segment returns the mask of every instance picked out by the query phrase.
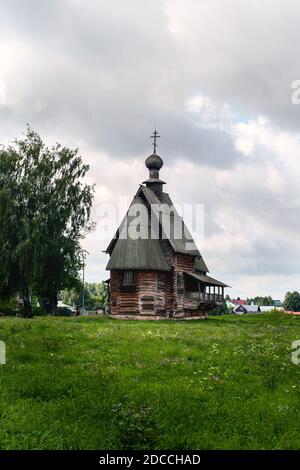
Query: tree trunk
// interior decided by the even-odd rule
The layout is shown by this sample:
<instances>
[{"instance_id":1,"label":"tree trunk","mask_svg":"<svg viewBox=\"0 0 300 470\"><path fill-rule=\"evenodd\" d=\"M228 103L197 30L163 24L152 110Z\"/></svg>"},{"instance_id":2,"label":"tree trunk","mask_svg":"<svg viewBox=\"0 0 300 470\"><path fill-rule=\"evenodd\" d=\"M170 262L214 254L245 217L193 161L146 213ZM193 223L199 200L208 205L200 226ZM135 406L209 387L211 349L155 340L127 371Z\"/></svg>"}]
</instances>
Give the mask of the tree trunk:
<instances>
[{"instance_id":1,"label":"tree trunk","mask_svg":"<svg viewBox=\"0 0 300 470\"><path fill-rule=\"evenodd\" d=\"M58 304L57 296L57 292L50 297L49 302L51 307L50 308L50 314L56 316L57 314L57 302Z\"/></svg>"},{"instance_id":2,"label":"tree trunk","mask_svg":"<svg viewBox=\"0 0 300 470\"><path fill-rule=\"evenodd\" d=\"M33 316L32 311L32 307L30 298L28 290L28 288L24 288L23 293L22 291L23 309L23 317L26 318L32 318Z\"/></svg>"}]
</instances>

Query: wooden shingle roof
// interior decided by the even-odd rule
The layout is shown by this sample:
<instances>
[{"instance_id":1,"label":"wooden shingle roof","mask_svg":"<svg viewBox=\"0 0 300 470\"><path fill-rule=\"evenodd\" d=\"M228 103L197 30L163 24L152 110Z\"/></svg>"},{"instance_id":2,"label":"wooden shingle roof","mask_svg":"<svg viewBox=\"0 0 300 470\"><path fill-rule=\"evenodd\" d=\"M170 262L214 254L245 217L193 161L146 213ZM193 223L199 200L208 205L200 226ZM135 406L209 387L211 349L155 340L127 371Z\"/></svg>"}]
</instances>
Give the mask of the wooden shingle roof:
<instances>
[{"instance_id":1,"label":"wooden shingle roof","mask_svg":"<svg viewBox=\"0 0 300 470\"><path fill-rule=\"evenodd\" d=\"M185 274L193 278L206 284L214 286L229 287L229 286L205 274L200 274L193 272L185 272Z\"/></svg>"},{"instance_id":2,"label":"wooden shingle roof","mask_svg":"<svg viewBox=\"0 0 300 470\"><path fill-rule=\"evenodd\" d=\"M175 253L178 253L201 257L200 253L192 237L183 220L179 215L172 201L167 193L162 193L162 201L160 201L154 192L147 187L141 186L139 192L143 194L149 205L155 204L161 206L160 213L168 215L165 208L171 209L171 223L170 230L164 229L164 225L162 228L163 232L163 238L168 239ZM176 237L176 232L178 232L178 227L180 238Z\"/></svg>"},{"instance_id":3,"label":"wooden shingle roof","mask_svg":"<svg viewBox=\"0 0 300 470\"><path fill-rule=\"evenodd\" d=\"M194 267L194 269L196 272L205 273L209 272L208 268L202 256L200 255L195 258Z\"/></svg>"},{"instance_id":4,"label":"wooden shingle roof","mask_svg":"<svg viewBox=\"0 0 300 470\"><path fill-rule=\"evenodd\" d=\"M171 268L168 264L165 257L159 240L151 238L150 217L144 224L143 229L148 229L149 236L145 239L141 238L132 239L128 234L132 228L141 222L141 218L137 219L128 215L136 204L141 204L146 208L149 216L151 206L156 205L159 209L159 214L155 211L151 212L151 216L157 217L161 223L162 232L161 238L168 240L174 252L189 255L195 257L195 271L208 272L208 269L195 243L182 218L180 217L167 193L162 193L162 200L160 200L153 190L148 187L141 185L134 198L127 213L106 250L111 256L106 268L107 270L118 269L139 269L168 270ZM168 216L169 213L171 215L170 220L170 228L164 225L164 215Z\"/></svg>"},{"instance_id":5,"label":"wooden shingle roof","mask_svg":"<svg viewBox=\"0 0 300 470\"><path fill-rule=\"evenodd\" d=\"M106 268L108 270L136 270L134 269L143 270L150 270L169 271L170 267L167 262L162 251L162 249L158 240L152 240L138 239L134 240L130 239L118 239Z\"/></svg>"},{"instance_id":6,"label":"wooden shingle roof","mask_svg":"<svg viewBox=\"0 0 300 470\"><path fill-rule=\"evenodd\" d=\"M162 250L159 240L151 238L150 233L150 227L147 220L143 221L143 217L136 218L126 214L118 230L115 238L106 250L112 254L106 268L108 270L153 270L168 271L172 268L168 264ZM147 238L137 238L133 239L130 235L131 228L135 234L137 225L142 226L143 232L147 234ZM147 209L145 202L142 198L136 196L133 201L130 208L134 214L135 205L142 204Z\"/></svg>"}]
</instances>

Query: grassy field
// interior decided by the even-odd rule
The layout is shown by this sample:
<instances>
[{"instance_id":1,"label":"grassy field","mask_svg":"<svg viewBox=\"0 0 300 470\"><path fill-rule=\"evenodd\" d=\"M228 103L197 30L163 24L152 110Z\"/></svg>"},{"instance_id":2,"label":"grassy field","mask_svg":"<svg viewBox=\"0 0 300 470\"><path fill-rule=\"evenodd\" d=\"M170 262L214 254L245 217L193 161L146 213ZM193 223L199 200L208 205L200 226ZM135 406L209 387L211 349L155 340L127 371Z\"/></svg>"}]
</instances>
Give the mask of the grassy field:
<instances>
[{"instance_id":1,"label":"grassy field","mask_svg":"<svg viewBox=\"0 0 300 470\"><path fill-rule=\"evenodd\" d=\"M40 318L29 320L14 318L0 318L0 339L5 340L7 349L7 365L0 365L0 449L259 449L300 449L300 367L291 363L291 342L300 338L300 318L281 314L260 315L212 317L204 321L184 322L131 322L92 318Z\"/></svg>"}]
</instances>

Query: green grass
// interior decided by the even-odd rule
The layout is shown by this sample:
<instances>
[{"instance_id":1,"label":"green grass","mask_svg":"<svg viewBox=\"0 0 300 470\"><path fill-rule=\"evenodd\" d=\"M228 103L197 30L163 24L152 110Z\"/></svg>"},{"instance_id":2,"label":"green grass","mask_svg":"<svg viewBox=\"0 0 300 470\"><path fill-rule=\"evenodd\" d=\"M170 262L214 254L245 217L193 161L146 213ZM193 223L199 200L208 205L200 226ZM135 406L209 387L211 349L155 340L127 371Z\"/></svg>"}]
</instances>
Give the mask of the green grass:
<instances>
[{"instance_id":1,"label":"green grass","mask_svg":"<svg viewBox=\"0 0 300 470\"><path fill-rule=\"evenodd\" d=\"M241 316L211 317L204 321L182 322L152 322L120 321L96 318L40 318L29 320L14 318L0 318L0 339L5 340L7 349L7 364L0 367L0 449L272 449L300 449L300 367L291 363L291 342L300 338L300 317L278 314Z\"/></svg>"}]
</instances>

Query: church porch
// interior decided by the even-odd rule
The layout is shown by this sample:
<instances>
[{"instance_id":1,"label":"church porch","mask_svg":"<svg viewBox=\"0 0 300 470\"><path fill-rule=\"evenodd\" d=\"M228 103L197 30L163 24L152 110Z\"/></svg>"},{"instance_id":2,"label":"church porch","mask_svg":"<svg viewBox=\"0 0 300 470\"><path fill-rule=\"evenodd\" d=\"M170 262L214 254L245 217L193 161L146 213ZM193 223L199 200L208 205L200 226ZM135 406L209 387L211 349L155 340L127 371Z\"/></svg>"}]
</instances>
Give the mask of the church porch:
<instances>
[{"instance_id":1,"label":"church porch","mask_svg":"<svg viewBox=\"0 0 300 470\"><path fill-rule=\"evenodd\" d=\"M228 286L204 274L192 272L184 272L184 309L193 309L206 311L212 309L214 306L222 304L224 300L224 287Z\"/></svg>"}]
</instances>

